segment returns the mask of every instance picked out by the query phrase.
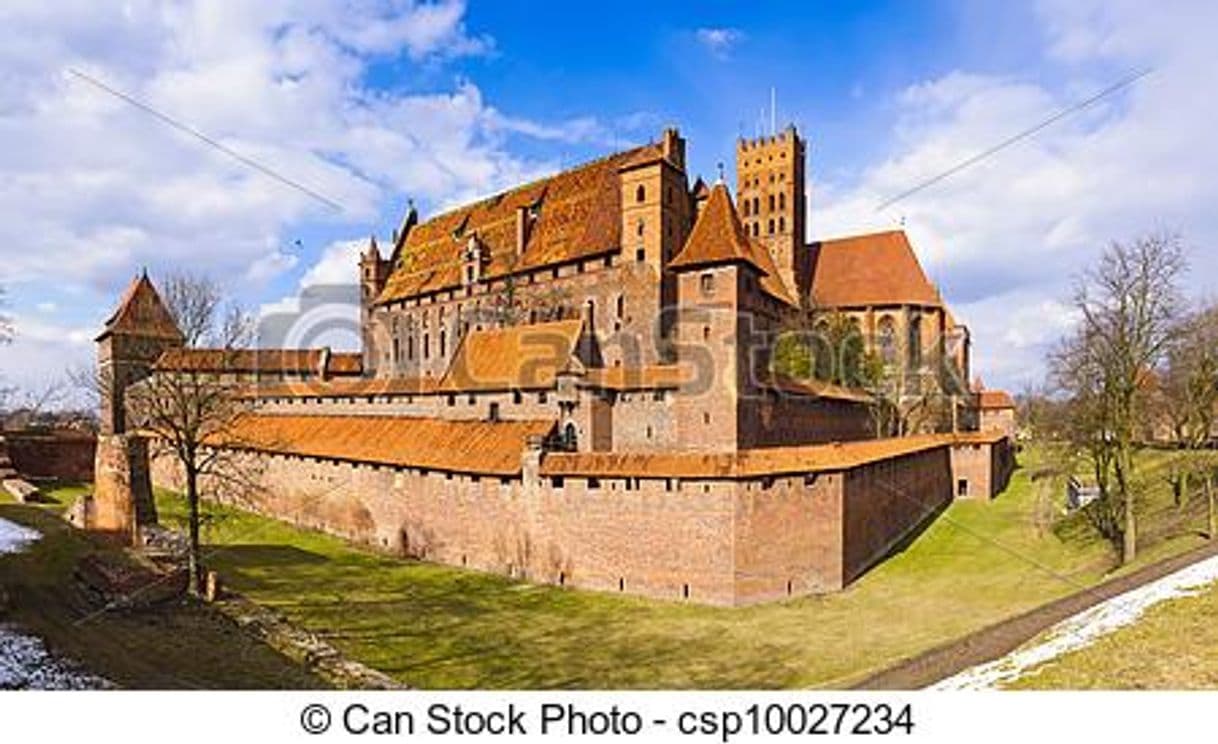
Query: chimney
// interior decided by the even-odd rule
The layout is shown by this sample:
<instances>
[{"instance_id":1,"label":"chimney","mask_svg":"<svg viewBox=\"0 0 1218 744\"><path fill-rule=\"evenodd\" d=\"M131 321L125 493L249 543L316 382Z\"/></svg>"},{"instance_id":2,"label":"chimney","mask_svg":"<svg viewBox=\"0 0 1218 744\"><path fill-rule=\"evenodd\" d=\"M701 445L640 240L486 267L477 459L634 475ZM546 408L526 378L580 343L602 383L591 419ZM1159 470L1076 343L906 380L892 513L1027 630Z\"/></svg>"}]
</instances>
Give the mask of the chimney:
<instances>
[{"instance_id":1,"label":"chimney","mask_svg":"<svg viewBox=\"0 0 1218 744\"><path fill-rule=\"evenodd\" d=\"M331 351L330 347L326 346L320 349L317 374L320 380L325 381L328 376L329 363L331 356Z\"/></svg>"},{"instance_id":2,"label":"chimney","mask_svg":"<svg viewBox=\"0 0 1218 744\"><path fill-rule=\"evenodd\" d=\"M674 127L669 127L664 130L661 144L663 157L675 166L681 171L685 171L685 142L680 136L678 130Z\"/></svg>"},{"instance_id":3,"label":"chimney","mask_svg":"<svg viewBox=\"0 0 1218 744\"><path fill-rule=\"evenodd\" d=\"M516 252L517 256L522 255L527 244L530 235L532 224L532 217L530 213L532 207L528 205L517 206L516 223Z\"/></svg>"}]
</instances>

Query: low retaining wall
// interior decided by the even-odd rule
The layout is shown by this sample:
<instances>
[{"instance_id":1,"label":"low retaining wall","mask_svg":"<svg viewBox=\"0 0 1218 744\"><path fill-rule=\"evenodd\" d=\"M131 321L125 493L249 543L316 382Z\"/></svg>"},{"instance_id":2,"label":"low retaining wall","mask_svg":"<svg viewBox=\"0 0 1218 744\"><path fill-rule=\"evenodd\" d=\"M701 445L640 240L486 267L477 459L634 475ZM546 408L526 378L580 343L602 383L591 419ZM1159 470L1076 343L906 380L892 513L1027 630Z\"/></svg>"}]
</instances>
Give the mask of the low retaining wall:
<instances>
[{"instance_id":1,"label":"low retaining wall","mask_svg":"<svg viewBox=\"0 0 1218 744\"><path fill-rule=\"evenodd\" d=\"M33 478L53 478L61 480L86 482L92 480L96 447L96 437L91 434L73 431L29 432L4 432L9 457L14 468L23 476Z\"/></svg>"}]
</instances>

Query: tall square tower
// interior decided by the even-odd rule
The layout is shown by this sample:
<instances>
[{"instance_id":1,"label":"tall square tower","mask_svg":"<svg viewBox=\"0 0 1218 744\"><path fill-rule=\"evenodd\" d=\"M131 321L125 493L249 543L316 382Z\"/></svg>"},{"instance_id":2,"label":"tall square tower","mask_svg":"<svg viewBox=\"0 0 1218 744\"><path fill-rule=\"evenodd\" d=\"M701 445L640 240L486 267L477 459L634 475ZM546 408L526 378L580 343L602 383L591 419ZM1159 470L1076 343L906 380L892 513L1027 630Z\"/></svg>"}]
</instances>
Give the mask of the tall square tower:
<instances>
[{"instance_id":1,"label":"tall square tower","mask_svg":"<svg viewBox=\"0 0 1218 744\"><path fill-rule=\"evenodd\" d=\"M806 249L806 225L805 144L793 125L789 125L782 132L750 140L738 139L736 151L736 197L741 220L748 235L760 241L769 251L780 272L780 277L793 296L802 297L806 291L803 274L799 269Z\"/></svg>"}]
</instances>

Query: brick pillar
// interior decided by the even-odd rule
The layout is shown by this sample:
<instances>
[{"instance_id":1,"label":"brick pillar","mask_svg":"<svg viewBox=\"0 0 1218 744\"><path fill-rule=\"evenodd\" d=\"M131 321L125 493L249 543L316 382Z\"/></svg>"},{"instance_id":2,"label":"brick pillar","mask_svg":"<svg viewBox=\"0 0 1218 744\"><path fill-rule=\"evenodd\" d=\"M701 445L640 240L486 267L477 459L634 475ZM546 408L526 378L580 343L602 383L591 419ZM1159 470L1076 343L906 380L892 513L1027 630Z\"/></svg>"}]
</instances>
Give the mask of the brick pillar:
<instances>
[{"instance_id":1,"label":"brick pillar","mask_svg":"<svg viewBox=\"0 0 1218 744\"><path fill-rule=\"evenodd\" d=\"M85 529L107 535L124 544L133 545L139 542L139 527L157 522L157 518L151 486L147 439L128 434L103 434L98 437L95 465L94 489L92 508L86 511L87 517L83 525Z\"/></svg>"}]
</instances>

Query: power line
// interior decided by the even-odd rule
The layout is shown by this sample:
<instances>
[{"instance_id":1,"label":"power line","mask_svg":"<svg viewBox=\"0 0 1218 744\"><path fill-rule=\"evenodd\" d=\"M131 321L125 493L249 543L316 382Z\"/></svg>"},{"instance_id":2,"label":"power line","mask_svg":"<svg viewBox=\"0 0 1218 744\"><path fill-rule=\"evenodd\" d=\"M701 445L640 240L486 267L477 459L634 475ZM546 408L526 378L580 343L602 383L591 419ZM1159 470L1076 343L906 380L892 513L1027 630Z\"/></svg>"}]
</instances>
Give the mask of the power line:
<instances>
[{"instance_id":1,"label":"power line","mask_svg":"<svg viewBox=\"0 0 1218 744\"><path fill-rule=\"evenodd\" d=\"M1080 111L1113 94L1129 86L1153 72L1153 67L1135 73L1103 89L1083 100L1057 112L1048 118L1029 128L1004 140L993 146L973 156L966 159L937 175L879 204L875 211L879 212L892 205L943 180L993 155L1009 146L1032 136L1060 120Z\"/></svg>"},{"instance_id":2,"label":"power line","mask_svg":"<svg viewBox=\"0 0 1218 744\"><path fill-rule=\"evenodd\" d=\"M158 110L150 105L114 88L95 78L74 68L67 68L68 73L152 116L167 125L196 139L250 168L259 172L322 203L338 212L347 211L343 205L281 174L256 160L236 151L202 132Z\"/></svg>"}]
</instances>

